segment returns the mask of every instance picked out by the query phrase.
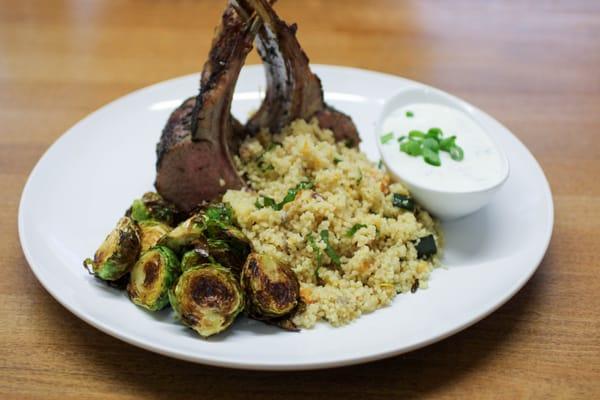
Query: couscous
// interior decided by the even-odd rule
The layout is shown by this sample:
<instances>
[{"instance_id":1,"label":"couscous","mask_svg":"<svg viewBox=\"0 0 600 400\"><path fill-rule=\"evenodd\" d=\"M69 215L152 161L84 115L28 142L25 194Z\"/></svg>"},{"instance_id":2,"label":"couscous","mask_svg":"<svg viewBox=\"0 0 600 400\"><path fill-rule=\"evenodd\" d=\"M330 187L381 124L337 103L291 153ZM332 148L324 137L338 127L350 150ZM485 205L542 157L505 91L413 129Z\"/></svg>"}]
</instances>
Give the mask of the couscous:
<instances>
[{"instance_id":1,"label":"couscous","mask_svg":"<svg viewBox=\"0 0 600 400\"><path fill-rule=\"evenodd\" d=\"M228 190L223 200L231 205L241 229L251 241L255 251L269 255L292 268L300 283L300 296L305 306L292 320L297 326L309 328L322 319L335 326L346 324L362 315L389 304L397 294L426 287L430 272L438 264L442 238L435 220L411 200L408 191L401 183L392 183L388 174L370 161L358 150L335 142L331 131L320 129L317 123L298 120L278 134L272 135L266 132L245 140L241 147L237 164L250 186L245 190ZM429 236L437 243L438 253L422 258L417 249L420 241ZM407 207L394 201L395 196L410 203Z\"/></svg>"}]
</instances>

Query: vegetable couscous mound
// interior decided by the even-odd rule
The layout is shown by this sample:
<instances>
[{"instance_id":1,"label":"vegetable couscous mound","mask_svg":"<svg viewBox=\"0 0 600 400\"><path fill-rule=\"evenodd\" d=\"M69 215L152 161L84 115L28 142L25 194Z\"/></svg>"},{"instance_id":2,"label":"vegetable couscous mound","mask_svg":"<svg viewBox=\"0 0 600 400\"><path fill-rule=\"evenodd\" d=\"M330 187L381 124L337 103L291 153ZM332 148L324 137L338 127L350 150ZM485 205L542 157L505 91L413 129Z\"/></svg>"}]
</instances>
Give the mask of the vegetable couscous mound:
<instances>
[{"instance_id":1,"label":"vegetable couscous mound","mask_svg":"<svg viewBox=\"0 0 600 400\"><path fill-rule=\"evenodd\" d=\"M397 294L426 287L430 271L438 265L442 238L435 220L412 200L407 189L401 183L391 183L389 175L371 162L359 150L335 142L331 131L319 129L318 124L297 120L279 134L260 133L257 137L249 138L242 144L237 166L251 186L244 190L229 190L222 199L231 205L243 232L247 235L257 252L270 255L280 262L289 265L298 277L301 297L306 307L292 319L300 327L313 327L318 320L325 320L335 326L343 325L360 316L389 304Z\"/></svg>"}]
</instances>

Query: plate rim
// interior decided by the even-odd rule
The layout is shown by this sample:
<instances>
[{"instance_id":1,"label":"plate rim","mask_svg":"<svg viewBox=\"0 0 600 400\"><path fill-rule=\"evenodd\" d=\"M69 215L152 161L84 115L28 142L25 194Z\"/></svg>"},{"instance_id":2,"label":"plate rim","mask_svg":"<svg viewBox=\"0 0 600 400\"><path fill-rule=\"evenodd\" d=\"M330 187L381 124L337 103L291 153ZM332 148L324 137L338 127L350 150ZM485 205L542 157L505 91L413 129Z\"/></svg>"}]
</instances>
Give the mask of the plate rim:
<instances>
[{"instance_id":1,"label":"plate rim","mask_svg":"<svg viewBox=\"0 0 600 400\"><path fill-rule=\"evenodd\" d=\"M554 226L554 204L550 184L540 164L531 152L519 138L501 123L481 109L457 96L421 82L395 75L372 70L353 67L323 64L310 64L315 72L326 70L344 70L348 72L378 75L383 78L401 80L405 82L439 90L461 100L503 127L518 144L526 151L541 177L544 188L543 196L548 208L546 218L548 223L544 236L543 251L536 257L535 266L512 285L504 296L492 306L470 318L452 329L408 346L393 350L385 350L364 356L354 357L350 356L340 357L332 361L324 361L293 363L283 363L271 362L260 364L254 362L234 361L212 356L201 356L173 351L156 344L128 335L93 317L87 315L60 297L55 288L51 287L48 282L41 278L39 269L32 261L31 246L27 246L27 240L25 236L24 205L32 182L41 165L53 148L66 137L73 135L78 126L102 111L143 91L172 83L174 81L198 76L198 73L188 74L161 81L129 92L101 106L77 121L52 142L40 157L30 172L21 193L18 209L18 230L20 245L30 269L43 288L60 304L84 322L107 334L134 346L166 356L191 362L214 366L250 370L310 370L348 366L388 358L416 350L449 337L479 322L504 305L520 291L538 269L549 248ZM245 65L244 69L262 68L261 64Z\"/></svg>"}]
</instances>

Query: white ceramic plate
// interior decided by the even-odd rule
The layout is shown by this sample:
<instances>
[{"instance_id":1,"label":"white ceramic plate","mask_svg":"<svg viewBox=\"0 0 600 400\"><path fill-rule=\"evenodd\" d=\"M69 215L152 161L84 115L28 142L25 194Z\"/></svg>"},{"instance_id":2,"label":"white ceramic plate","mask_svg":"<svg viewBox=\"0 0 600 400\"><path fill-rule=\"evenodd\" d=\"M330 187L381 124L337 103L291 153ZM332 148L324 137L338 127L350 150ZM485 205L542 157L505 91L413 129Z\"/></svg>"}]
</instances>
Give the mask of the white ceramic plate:
<instances>
[{"instance_id":1,"label":"white ceramic plate","mask_svg":"<svg viewBox=\"0 0 600 400\"><path fill-rule=\"evenodd\" d=\"M153 314L133 305L124 293L112 289L92 278L82 267L82 260L92 254L134 198L153 188L156 141L170 112L185 98L196 93L199 75L195 74L163 82L132 93L105 106L79 122L54 143L34 168L23 191L19 212L19 231L22 248L34 274L53 297L77 316L106 333L140 347L169 356L206 364L253 369L311 369L354 364L396 355L427 345L460 331L491 313L517 292L536 270L548 246L553 226L553 205L549 186L539 165L525 147L503 126L479 110L473 110L487 122L489 133L508 155L512 172L506 184L488 206L470 217L442 225L447 239L443 268L433 271L428 289L397 296L392 305L365 316L344 327L332 328L324 324L298 333L285 332L241 317L227 332L207 340L200 339L190 330L175 322L169 310ZM373 133L374 125L385 99L405 87L422 84L389 75L345 67L313 66L324 83L326 101L353 116L363 140L361 148L374 162L379 159ZM264 81L261 65L244 68L238 83L233 106L234 114L242 119L257 106Z\"/></svg>"}]
</instances>

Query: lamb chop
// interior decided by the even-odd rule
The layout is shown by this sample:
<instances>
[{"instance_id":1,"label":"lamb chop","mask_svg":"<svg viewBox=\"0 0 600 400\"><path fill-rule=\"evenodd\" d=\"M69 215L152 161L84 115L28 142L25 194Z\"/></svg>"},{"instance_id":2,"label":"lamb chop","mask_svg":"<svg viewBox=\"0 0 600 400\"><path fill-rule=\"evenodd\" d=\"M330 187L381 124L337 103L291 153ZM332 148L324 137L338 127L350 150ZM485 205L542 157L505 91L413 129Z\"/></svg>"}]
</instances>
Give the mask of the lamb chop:
<instances>
[{"instance_id":1,"label":"lamb chop","mask_svg":"<svg viewBox=\"0 0 600 400\"><path fill-rule=\"evenodd\" d=\"M350 117L336 110L324 102L322 87L319 78L310 71L309 61L295 37L296 25L289 26L279 18L266 0L230 0L212 44L208 59L203 69L199 96L186 99L171 115L164 129L157 147L157 173L155 185L159 193L167 200L172 202L182 211L188 213L203 201L216 199L228 189L240 189L244 184L233 163L232 155L237 153L241 141L248 133L252 134L263 128L276 132L298 118L309 119L316 117L321 127L331 129L336 139L357 146L359 142L358 133ZM265 99L259 110L250 118L245 127L231 115L230 111L234 88L245 59L258 31L260 39L258 43L259 52L265 64L267 75L267 90Z\"/></svg>"},{"instance_id":2,"label":"lamb chop","mask_svg":"<svg viewBox=\"0 0 600 400\"><path fill-rule=\"evenodd\" d=\"M246 124L247 131L252 134L266 127L272 132L277 132L293 121L300 118L307 120L316 117L321 128L331 129L337 141L342 141L356 147L360 141L357 130L350 117L325 103L320 79L310 70L309 61L296 38L297 25L288 25L278 17L271 5L267 0L238 0L233 2L240 13L244 12L248 15L255 11L264 22L258 34L257 48L265 66L267 82L266 96L260 108L249 120Z\"/></svg>"},{"instance_id":3,"label":"lamb chop","mask_svg":"<svg viewBox=\"0 0 600 400\"><path fill-rule=\"evenodd\" d=\"M233 164L232 155L237 153L240 141L243 136L243 127L230 113L232 98L236 82L247 55L252 48L252 43L262 22L256 15L244 18L237 13L232 6L228 6L224 13L202 73L200 91L198 97L186 99L171 115L163 131L157 147L157 173L155 185L159 193L167 200L172 202L184 212L189 212L204 200L213 200L230 188L240 189L244 183Z\"/></svg>"}]
</instances>

